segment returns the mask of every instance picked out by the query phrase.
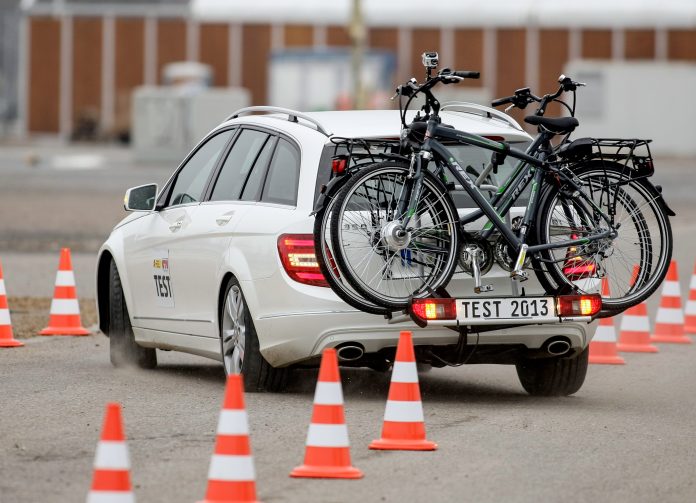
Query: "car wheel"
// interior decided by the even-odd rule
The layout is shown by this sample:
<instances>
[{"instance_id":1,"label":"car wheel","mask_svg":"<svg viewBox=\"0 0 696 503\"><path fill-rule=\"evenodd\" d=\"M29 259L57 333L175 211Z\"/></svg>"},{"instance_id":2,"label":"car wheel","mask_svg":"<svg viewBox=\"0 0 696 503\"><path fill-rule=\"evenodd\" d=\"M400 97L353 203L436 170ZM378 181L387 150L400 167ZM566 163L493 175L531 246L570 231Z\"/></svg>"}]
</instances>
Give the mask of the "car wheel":
<instances>
[{"instance_id":1,"label":"car wheel","mask_svg":"<svg viewBox=\"0 0 696 503\"><path fill-rule=\"evenodd\" d=\"M276 368L270 365L260 353L258 337L239 282L233 277L227 284L220 311L220 335L222 358L226 375L240 373L243 375L245 391L281 391L286 387L288 375L288 368Z\"/></svg>"},{"instance_id":2,"label":"car wheel","mask_svg":"<svg viewBox=\"0 0 696 503\"><path fill-rule=\"evenodd\" d=\"M157 364L156 350L152 348L145 348L138 345L135 340L119 274L115 263L112 259L110 266L110 288L109 311L110 318L109 329L110 351L110 361L115 367L132 366L147 369L155 368Z\"/></svg>"},{"instance_id":3,"label":"car wheel","mask_svg":"<svg viewBox=\"0 0 696 503\"><path fill-rule=\"evenodd\" d=\"M522 386L532 396L568 396L578 391L583 385L586 375L588 366L589 346L580 353L570 358L552 358L537 360L527 360L516 365L517 373Z\"/></svg>"}]
</instances>

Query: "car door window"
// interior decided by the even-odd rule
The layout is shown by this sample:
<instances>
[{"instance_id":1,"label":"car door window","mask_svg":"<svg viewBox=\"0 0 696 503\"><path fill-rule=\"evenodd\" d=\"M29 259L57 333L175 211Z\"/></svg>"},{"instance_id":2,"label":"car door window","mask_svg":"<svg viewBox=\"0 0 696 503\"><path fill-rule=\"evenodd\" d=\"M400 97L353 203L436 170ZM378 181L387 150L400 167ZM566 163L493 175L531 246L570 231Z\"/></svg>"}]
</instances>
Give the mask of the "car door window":
<instances>
[{"instance_id":1,"label":"car door window","mask_svg":"<svg viewBox=\"0 0 696 503\"><path fill-rule=\"evenodd\" d=\"M180 170L174 183L169 201L169 206L199 202L203 194L210 175L225 147L235 131L228 130L215 135L199 148Z\"/></svg>"},{"instance_id":2,"label":"car door window","mask_svg":"<svg viewBox=\"0 0 696 503\"><path fill-rule=\"evenodd\" d=\"M300 152L288 141L283 139L279 139L269 170L266 180L261 200L267 202L290 205L292 206L296 205L298 184L300 167Z\"/></svg>"},{"instance_id":3,"label":"car door window","mask_svg":"<svg viewBox=\"0 0 696 503\"><path fill-rule=\"evenodd\" d=\"M267 133L249 129L241 131L224 162L210 198L212 201L239 200L243 192L249 194L253 192L251 186L247 192L248 182L259 184L257 172L261 171L262 177L268 160L268 151L273 140ZM257 191L252 194L256 197Z\"/></svg>"}]
</instances>

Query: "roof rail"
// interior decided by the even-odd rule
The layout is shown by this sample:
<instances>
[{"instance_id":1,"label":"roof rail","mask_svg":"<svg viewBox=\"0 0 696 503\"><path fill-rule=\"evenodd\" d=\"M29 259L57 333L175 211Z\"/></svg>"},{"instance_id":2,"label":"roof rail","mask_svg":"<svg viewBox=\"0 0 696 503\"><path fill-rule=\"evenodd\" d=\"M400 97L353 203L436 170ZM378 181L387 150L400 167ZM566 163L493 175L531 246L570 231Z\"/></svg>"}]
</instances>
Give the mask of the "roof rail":
<instances>
[{"instance_id":1,"label":"roof rail","mask_svg":"<svg viewBox=\"0 0 696 503\"><path fill-rule=\"evenodd\" d=\"M474 103L453 101L442 104L440 111L450 110L451 111L481 115L490 118L495 118L505 122L514 128L523 131L522 127L511 117L504 113L486 106L481 105Z\"/></svg>"},{"instance_id":2,"label":"roof rail","mask_svg":"<svg viewBox=\"0 0 696 503\"><path fill-rule=\"evenodd\" d=\"M255 113L284 114L288 116L288 121L300 124L299 123L298 119L302 119L310 123L315 126L317 131L327 136L331 136L332 133L328 132L320 122L313 118L307 115L297 111L281 107L265 106L253 106L240 109L235 112L225 120L229 120L237 118L243 115L247 115Z\"/></svg>"}]
</instances>

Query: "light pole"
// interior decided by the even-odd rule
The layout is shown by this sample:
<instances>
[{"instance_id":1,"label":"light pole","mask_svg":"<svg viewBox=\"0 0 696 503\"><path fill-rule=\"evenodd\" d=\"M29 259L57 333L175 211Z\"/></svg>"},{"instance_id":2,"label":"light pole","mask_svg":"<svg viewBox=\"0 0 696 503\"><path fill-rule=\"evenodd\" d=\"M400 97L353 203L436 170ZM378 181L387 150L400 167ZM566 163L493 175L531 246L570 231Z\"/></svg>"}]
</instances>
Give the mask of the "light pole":
<instances>
[{"instance_id":1,"label":"light pole","mask_svg":"<svg viewBox=\"0 0 696 503\"><path fill-rule=\"evenodd\" d=\"M363 57L365 52L366 30L362 13L361 4L361 0L352 0L352 9L349 30L351 41L351 64L353 91L353 105L355 109L361 109L365 108L365 99L362 78Z\"/></svg>"}]
</instances>

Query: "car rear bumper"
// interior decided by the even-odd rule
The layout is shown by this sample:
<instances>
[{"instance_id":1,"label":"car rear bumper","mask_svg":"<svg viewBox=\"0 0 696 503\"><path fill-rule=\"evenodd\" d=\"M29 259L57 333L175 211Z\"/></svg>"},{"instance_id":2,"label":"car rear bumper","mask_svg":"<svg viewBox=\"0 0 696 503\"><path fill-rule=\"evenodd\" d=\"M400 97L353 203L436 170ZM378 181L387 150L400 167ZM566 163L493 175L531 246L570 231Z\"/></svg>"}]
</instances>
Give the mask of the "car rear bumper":
<instances>
[{"instance_id":1,"label":"car rear bumper","mask_svg":"<svg viewBox=\"0 0 696 503\"><path fill-rule=\"evenodd\" d=\"M330 289L296 284L279 273L267 279L251 281L246 289L242 284L252 314L259 339L261 352L268 362L274 366L283 366L300 362L321 354L323 349L349 342L361 343L367 353L374 353L384 348L395 347L401 330L412 330L415 345L443 345L456 344L459 336L457 332L447 328L434 326L421 328L411 322L390 324L381 316L372 315L355 310L340 300ZM594 331L595 323L568 323L518 326L499 330L481 332L477 337L478 345L503 344L521 344L530 349L539 349L552 337L565 336L573 349L582 349L588 345Z\"/></svg>"}]
</instances>

